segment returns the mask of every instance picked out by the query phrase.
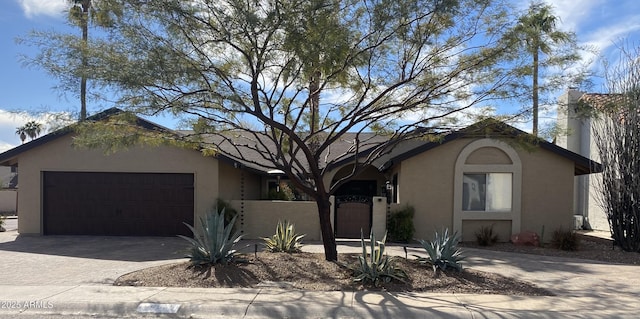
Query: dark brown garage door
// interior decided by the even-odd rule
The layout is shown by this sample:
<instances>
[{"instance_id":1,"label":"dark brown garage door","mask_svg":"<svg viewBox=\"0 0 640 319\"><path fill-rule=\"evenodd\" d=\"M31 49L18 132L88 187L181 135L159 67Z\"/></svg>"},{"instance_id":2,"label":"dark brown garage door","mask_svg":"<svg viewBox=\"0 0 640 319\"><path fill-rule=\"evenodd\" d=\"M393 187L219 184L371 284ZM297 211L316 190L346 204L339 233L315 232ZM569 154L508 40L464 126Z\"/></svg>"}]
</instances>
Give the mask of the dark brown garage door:
<instances>
[{"instance_id":1,"label":"dark brown garage door","mask_svg":"<svg viewBox=\"0 0 640 319\"><path fill-rule=\"evenodd\" d=\"M178 234L191 235L183 223L193 224L194 206L194 174L135 173L58 172L44 172L43 177L43 223L45 235L105 235L128 236L174 236Z\"/></svg>"}]
</instances>

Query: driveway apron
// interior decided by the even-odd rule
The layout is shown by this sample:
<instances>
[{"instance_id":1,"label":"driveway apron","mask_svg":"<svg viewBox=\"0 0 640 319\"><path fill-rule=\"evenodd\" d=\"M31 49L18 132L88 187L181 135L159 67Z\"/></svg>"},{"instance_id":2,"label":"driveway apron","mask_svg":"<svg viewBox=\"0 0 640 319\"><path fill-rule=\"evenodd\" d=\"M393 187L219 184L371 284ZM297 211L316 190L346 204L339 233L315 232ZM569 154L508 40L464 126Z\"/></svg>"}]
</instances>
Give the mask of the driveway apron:
<instances>
[{"instance_id":1,"label":"driveway apron","mask_svg":"<svg viewBox=\"0 0 640 319\"><path fill-rule=\"evenodd\" d=\"M163 237L104 237L82 236L19 236L16 231L0 232L0 282L4 285L98 285L111 284L121 275L144 268L175 262L182 259L186 246L184 240L179 238Z\"/></svg>"}]
</instances>

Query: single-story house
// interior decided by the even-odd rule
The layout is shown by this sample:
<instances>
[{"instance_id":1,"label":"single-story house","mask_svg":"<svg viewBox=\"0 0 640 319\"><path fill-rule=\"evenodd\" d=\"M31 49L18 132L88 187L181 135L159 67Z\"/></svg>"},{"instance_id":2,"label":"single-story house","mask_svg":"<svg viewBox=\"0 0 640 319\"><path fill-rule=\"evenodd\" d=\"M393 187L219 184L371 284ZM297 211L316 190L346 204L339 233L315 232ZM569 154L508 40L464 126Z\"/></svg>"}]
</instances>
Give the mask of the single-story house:
<instances>
[{"instance_id":1,"label":"single-story house","mask_svg":"<svg viewBox=\"0 0 640 319\"><path fill-rule=\"evenodd\" d=\"M189 233L183 222L191 224L215 206L218 198L227 201L239 214L238 225L248 239L271 235L278 220L287 219L295 223L298 232L307 234L306 240L320 240L320 233L316 204L309 201L264 200L271 187L279 187L281 176L250 161L231 160L223 148L214 156L203 156L201 151L171 146L148 147L140 146L106 155L99 149L79 149L72 146L74 131L64 128L0 154L0 165L18 167L20 175L19 198L19 233L24 234L55 235L59 234L167 236ZM358 238L361 230L384 233L389 212L407 205L415 207L415 238L431 238L434 231L446 227L462 233L463 240L474 240L474 234L482 225L493 225L503 240L523 230L539 231L544 227L550 232L558 227L573 228L573 176L600 172L600 164L548 142L531 138L528 134L495 120L486 120L449 134L435 141L415 140L404 142L351 181L343 185L332 197L332 220L337 237ZM335 180L349 171L353 161L346 159L328 168L327 181ZM139 117L137 123L143 128L162 128ZM336 142L334 151L349 148L353 144ZM104 117L119 111L112 108L96 116Z\"/></svg>"}]
</instances>

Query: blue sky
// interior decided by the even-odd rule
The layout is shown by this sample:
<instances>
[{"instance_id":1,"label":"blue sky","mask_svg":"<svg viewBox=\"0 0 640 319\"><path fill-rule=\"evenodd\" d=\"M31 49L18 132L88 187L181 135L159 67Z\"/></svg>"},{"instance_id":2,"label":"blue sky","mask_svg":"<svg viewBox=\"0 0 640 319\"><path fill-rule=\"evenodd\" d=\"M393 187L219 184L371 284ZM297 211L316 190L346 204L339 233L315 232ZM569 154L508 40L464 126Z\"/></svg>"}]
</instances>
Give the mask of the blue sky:
<instances>
[{"instance_id":1,"label":"blue sky","mask_svg":"<svg viewBox=\"0 0 640 319\"><path fill-rule=\"evenodd\" d=\"M15 43L15 37L25 36L30 30L54 30L64 32L80 32L66 24L65 13L69 0L3 0L0 12L0 66L1 73L0 80L0 152L19 145L21 140L15 134L15 129L31 119L42 120L38 115L14 114L15 111L43 112L68 111L77 111L80 103L71 96L65 98L52 88L57 84L55 80L51 78L42 70L25 68L20 64L20 54L34 55L33 49ZM561 18L560 29L576 32L579 42L599 49L601 55L611 60L616 58L615 43L622 39L627 39L629 43L640 45L640 0L546 0L554 6L556 15ZM88 108L91 113L99 111L98 107L90 104ZM603 91L597 78L594 91ZM529 2L512 0L525 8ZM601 69L601 63L595 62L592 67L596 70ZM161 124L171 126L171 123L161 119ZM546 117L547 122L554 119ZM594 57L584 57L589 60Z\"/></svg>"}]
</instances>

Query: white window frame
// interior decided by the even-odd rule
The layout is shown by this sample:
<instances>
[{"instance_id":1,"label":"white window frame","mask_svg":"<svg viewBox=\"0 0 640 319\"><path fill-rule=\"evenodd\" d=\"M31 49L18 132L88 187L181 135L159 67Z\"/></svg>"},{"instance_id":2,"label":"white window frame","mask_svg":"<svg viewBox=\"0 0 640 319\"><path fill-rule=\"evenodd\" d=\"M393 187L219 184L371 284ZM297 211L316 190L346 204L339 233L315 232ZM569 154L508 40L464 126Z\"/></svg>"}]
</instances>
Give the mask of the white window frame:
<instances>
[{"instance_id":1,"label":"white window frame","mask_svg":"<svg viewBox=\"0 0 640 319\"><path fill-rule=\"evenodd\" d=\"M511 211L513 204L512 198L513 196L513 174L502 172L498 173L494 172L482 172L478 173L468 172L463 172L463 184L462 209L464 212L475 211L489 212L494 211L498 212ZM486 189L483 190L481 186L476 184L474 180L468 177L471 175L482 175L486 178L484 185ZM484 202L484 209L469 209L474 200L480 202ZM464 198L465 189L464 184L470 185L468 188L467 203L465 203ZM494 185L501 187L505 189L494 189ZM495 193L496 190L501 192Z\"/></svg>"}]
</instances>

